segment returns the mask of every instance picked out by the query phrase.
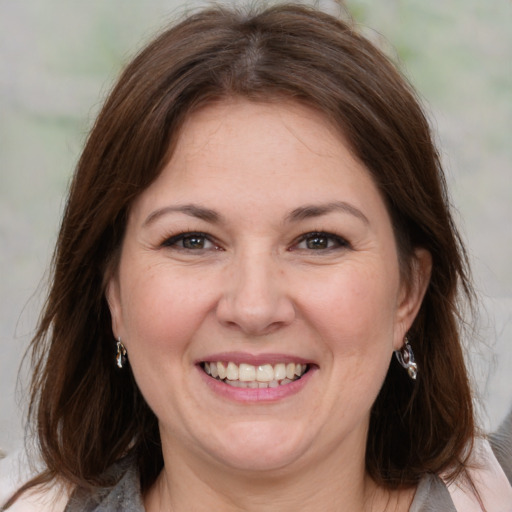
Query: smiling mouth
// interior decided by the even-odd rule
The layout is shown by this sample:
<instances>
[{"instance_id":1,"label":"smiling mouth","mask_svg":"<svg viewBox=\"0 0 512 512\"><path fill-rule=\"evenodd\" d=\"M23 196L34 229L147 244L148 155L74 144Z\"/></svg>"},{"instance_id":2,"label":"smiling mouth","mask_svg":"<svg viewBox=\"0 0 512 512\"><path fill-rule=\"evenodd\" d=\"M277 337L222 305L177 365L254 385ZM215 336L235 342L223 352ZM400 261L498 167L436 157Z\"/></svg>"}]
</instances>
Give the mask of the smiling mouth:
<instances>
[{"instance_id":1,"label":"smiling mouth","mask_svg":"<svg viewBox=\"0 0 512 512\"><path fill-rule=\"evenodd\" d=\"M254 366L246 363L236 364L232 362L216 362L213 361L201 363L201 367L206 374L217 380L234 387L247 388L273 388L289 384L301 378L310 368L308 364L294 363L279 363L274 365L268 364Z\"/></svg>"}]
</instances>

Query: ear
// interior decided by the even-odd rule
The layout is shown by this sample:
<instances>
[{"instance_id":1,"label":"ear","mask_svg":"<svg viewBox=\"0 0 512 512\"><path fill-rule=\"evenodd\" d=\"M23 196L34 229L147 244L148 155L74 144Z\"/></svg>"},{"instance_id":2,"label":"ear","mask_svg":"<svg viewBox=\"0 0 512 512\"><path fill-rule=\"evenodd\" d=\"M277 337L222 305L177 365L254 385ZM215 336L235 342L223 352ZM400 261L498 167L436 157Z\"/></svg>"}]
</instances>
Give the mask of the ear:
<instances>
[{"instance_id":1,"label":"ear","mask_svg":"<svg viewBox=\"0 0 512 512\"><path fill-rule=\"evenodd\" d=\"M115 274L108 278L105 290L105 295L110 311L112 322L112 329L114 338L123 337L122 328L122 322L120 292L119 280Z\"/></svg>"},{"instance_id":2,"label":"ear","mask_svg":"<svg viewBox=\"0 0 512 512\"><path fill-rule=\"evenodd\" d=\"M411 264L411 271L407 282L402 282L400 292L397 312L394 345L395 351L402 347L404 338L411 326L421 306L425 294L430 281L432 266L432 258L430 252L423 248L415 248Z\"/></svg>"}]
</instances>

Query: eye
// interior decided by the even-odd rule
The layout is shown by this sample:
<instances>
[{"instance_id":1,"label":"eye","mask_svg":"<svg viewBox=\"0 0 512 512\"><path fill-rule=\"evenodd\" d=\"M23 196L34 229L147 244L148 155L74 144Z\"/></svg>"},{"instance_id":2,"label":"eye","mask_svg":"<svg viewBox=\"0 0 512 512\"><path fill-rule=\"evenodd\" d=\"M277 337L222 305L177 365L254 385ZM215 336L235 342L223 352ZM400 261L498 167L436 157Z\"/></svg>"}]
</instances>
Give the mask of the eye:
<instances>
[{"instance_id":1,"label":"eye","mask_svg":"<svg viewBox=\"0 0 512 512\"><path fill-rule=\"evenodd\" d=\"M321 232L313 232L302 235L292 249L295 250L311 250L318 251L349 247L349 243L343 238L337 235L331 233Z\"/></svg>"},{"instance_id":2,"label":"eye","mask_svg":"<svg viewBox=\"0 0 512 512\"><path fill-rule=\"evenodd\" d=\"M207 235L203 233L193 232L188 232L186 233L181 233L166 239L162 244L162 246L184 250L203 250L218 249L217 245L213 243Z\"/></svg>"}]
</instances>

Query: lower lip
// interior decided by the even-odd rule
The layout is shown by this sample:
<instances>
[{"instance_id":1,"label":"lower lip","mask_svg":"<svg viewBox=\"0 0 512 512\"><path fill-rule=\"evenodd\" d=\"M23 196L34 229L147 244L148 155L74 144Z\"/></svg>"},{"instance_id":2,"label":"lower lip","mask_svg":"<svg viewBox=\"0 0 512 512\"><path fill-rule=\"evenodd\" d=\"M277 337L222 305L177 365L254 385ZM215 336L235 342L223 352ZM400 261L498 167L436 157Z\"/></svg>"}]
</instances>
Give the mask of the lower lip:
<instances>
[{"instance_id":1,"label":"lower lip","mask_svg":"<svg viewBox=\"0 0 512 512\"><path fill-rule=\"evenodd\" d=\"M309 382L316 370L315 366L311 368L300 378L290 383L273 388L238 388L225 383L207 375L199 365L198 370L205 382L213 392L226 398L235 401L247 403L252 402L263 403L276 402L292 396L300 392Z\"/></svg>"}]
</instances>

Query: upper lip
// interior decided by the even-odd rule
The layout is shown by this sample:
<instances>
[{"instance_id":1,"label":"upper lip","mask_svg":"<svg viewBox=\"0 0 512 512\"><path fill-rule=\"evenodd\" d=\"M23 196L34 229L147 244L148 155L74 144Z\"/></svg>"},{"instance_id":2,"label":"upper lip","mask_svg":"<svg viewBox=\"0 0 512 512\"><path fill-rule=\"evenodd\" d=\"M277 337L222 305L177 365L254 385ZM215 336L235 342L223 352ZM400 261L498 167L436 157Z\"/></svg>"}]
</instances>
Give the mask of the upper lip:
<instances>
[{"instance_id":1,"label":"upper lip","mask_svg":"<svg viewBox=\"0 0 512 512\"><path fill-rule=\"evenodd\" d=\"M208 355L196 361L197 365L204 362L232 362L236 364L246 363L256 366L267 364L289 363L312 364L312 361L292 354L276 353L268 353L254 354L243 352L223 352Z\"/></svg>"}]
</instances>

